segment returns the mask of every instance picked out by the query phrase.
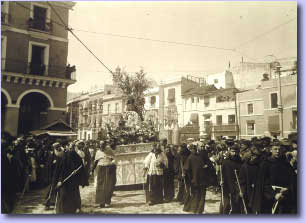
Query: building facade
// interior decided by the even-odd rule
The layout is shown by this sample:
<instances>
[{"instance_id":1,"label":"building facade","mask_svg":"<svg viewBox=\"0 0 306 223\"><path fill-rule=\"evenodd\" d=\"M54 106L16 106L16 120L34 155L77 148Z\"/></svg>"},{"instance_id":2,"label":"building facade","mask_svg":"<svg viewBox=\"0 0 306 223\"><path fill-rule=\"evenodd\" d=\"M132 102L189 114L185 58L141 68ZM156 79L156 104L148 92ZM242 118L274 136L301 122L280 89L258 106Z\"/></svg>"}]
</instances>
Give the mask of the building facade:
<instances>
[{"instance_id":1,"label":"building facade","mask_svg":"<svg viewBox=\"0 0 306 223\"><path fill-rule=\"evenodd\" d=\"M240 130L239 135L240 133L240 138L249 139L253 137L259 137L265 135L266 123L264 113L264 92L260 89L255 89L237 94L237 101L238 113Z\"/></svg>"},{"instance_id":2,"label":"building facade","mask_svg":"<svg viewBox=\"0 0 306 223\"><path fill-rule=\"evenodd\" d=\"M281 136L286 137L291 133L297 133L297 76L294 72L293 75L282 76L279 81L278 78L265 81L262 82L261 86L257 89L252 90L237 94L237 99L238 103L240 131L241 138L251 138L255 136ZM279 82L281 86L279 89Z\"/></svg>"},{"instance_id":3,"label":"building facade","mask_svg":"<svg viewBox=\"0 0 306 223\"><path fill-rule=\"evenodd\" d=\"M54 21L58 21L56 14L46 2L14 2L6 1L2 3L1 12L2 21L1 32L1 44L2 48L1 57L1 78L2 84L1 88L2 108L2 130L7 132L14 136L38 129L43 126L53 122L58 119L65 120L66 112L67 87L71 84L75 83L75 66L67 66L68 44L68 32L64 26L57 25ZM68 23L69 10L76 4L71 2L49 2L62 18L67 25Z\"/></svg>"},{"instance_id":4,"label":"building facade","mask_svg":"<svg viewBox=\"0 0 306 223\"><path fill-rule=\"evenodd\" d=\"M273 66L269 63L262 63L246 62L242 61L239 65L230 68L230 72L232 73L235 85L235 88L245 90L251 89L255 89L261 82L263 78L263 74L268 74L268 75L270 79L273 74Z\"/></svg>"},{"instance_id":5,"label":"building facade","mask_svg":"<svg viewBox=\"0 0 306 223\"><path fill-rule=\"evenodd\" d=\"M236 112L235 95L238 90L234 88L222 89L218 89L213 85L209 85L196 88L186 94L183 95L184 105L184 125L195 125L195 124L199 126L199 137L203 137L208 138L215 139L222 136L226 136L232 138L236 138L238 134L238 128L236 120Z\"/></svg>"},{"instance_id":6,"label":"building facade","mask_svg":"<svg viewBox=\"0 0 306 223\"><path fill-rule=\"evenodd\" d=\"M104 134L109 125L112 128L117 128L119 124L121 117L126 118L126 112L127 110L126 101L120 90L113 85L105 85L103 89L96 90L75 98L67 104L68 109L73 104L79 108L78 115L78 127L77 129L78 135L78 139L90 140L91 139L95 140L100 138ZM159 87L148 89L145 93L145 104L144 106L145 110L144 117L146 121L151 121L155 128L158 128L159 94ZM75 112L75 114L69 115L75 117L77 114L76 110L70 110ZM69 124L73 125L73 121Z\"/></svg>"}]
</instances>

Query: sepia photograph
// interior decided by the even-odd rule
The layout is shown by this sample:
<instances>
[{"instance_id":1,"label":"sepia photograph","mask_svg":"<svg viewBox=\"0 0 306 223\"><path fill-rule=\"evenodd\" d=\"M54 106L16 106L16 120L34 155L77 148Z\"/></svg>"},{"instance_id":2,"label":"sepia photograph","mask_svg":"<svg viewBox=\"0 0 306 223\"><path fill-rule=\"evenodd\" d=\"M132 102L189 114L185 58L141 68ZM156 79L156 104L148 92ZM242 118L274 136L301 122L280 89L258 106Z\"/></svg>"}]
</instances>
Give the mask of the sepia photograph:
<instances>
[{"instance_id":1,"label":"sepia photograph","mask_svg":"<svg viewBox=\"0 0 306 223\"><path fill-rule=\"evenodd\" d=\"M223 216L230 215L298 216L300 212L298 184L298 104L298 5L295 1L15 1L1 1L1 213L7 215L193 215Z\"/></svg>"}]
</instances>

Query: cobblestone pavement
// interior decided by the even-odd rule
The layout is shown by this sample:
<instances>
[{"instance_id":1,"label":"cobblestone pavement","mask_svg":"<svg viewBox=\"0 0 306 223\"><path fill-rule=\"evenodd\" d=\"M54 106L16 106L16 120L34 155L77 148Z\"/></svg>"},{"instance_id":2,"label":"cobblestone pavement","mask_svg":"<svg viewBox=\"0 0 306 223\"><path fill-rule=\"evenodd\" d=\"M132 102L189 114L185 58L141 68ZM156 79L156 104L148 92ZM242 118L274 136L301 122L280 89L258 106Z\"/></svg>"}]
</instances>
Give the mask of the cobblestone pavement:
<instances>
[{"instance_id":1,"label":"cobblestone pavement","mask_svg":"<svg viewBox=\"0 0 306 223\"><path fill-rule=\"evenodd\" d=\"M145 205L145 200L144 191L140 190L128 191L115 191L112 199L112 203L110 207L105 208L101 209L99 205L95 204L95 188L93 183L91 183L90 186L84 188L80 188L82 203L82 214L191 214L182 211L183 206L176 202L172 202L151 206ZM14 214L54 214L54 210L45 210L43 203L47 188L36 191L28 192L17 204L14 211ZM220 194L217 194L211 191L207 191L206 198L206 202L205 207L204 214L218 214L219 207L220 201Z\"/></svg>"}]
</instances>

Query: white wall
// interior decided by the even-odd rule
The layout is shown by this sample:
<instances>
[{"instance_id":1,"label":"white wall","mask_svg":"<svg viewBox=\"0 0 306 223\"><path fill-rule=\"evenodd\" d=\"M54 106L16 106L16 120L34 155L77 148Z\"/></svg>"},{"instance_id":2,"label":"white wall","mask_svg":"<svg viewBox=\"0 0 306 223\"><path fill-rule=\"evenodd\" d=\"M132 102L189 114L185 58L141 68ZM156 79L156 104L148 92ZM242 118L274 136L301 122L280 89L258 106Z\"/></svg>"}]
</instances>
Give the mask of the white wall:
<instances>
[{"instance_id":1,"label":"white wall","mask_svg":"<svg viewBox=\"0 0 306 223\"><path fill-rule=\"evenodd\" d=\"M215 87L219 89L220 87L225 88L226 88L226 80L225 76L226 72L224 71L225 72L215 74L211 74L206 77L207 79L207 83L210 85L215 85ZM215 83L215 80L218 80L218 83Z\"/></svg>"}]
</instances>

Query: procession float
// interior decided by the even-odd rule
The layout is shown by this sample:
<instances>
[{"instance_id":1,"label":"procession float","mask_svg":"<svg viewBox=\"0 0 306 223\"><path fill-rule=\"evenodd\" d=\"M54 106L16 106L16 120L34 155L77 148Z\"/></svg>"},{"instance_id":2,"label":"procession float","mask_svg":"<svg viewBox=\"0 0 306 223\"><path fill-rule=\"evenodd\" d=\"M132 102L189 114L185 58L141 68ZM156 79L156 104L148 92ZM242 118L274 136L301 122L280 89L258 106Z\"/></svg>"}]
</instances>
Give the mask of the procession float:
<instances>
[{"instance_id":1,"label":"procession float","mask_svg":"<svg viewBox=\"0 0 306 223\"><path fill-rule=\"evenodd\" d=\"M158 141L158 133L154 127L152 121L141 121L137 113L130 110L120 117L117 127L114 127L109 124L106 124L106 129L105 134L100 138L103 140L108 140L114 143L115 147L114 152L116 156L117 164L117 181L116 186L120 186L137 185L142 184L146 181L143 176L143 162L145 158L148 154L153 148L153 143Z\"/></svg>"}]
</instances>

